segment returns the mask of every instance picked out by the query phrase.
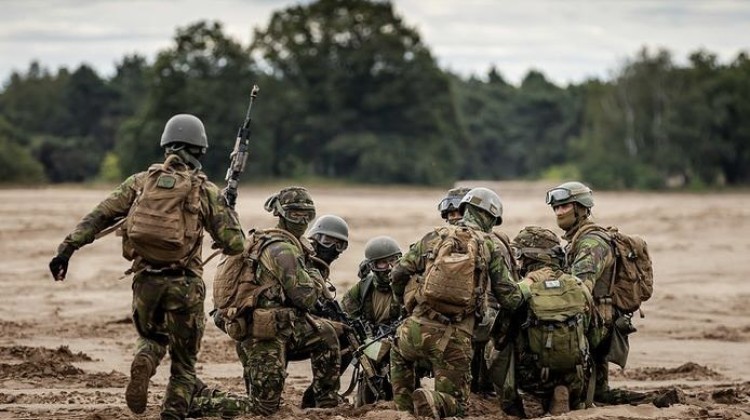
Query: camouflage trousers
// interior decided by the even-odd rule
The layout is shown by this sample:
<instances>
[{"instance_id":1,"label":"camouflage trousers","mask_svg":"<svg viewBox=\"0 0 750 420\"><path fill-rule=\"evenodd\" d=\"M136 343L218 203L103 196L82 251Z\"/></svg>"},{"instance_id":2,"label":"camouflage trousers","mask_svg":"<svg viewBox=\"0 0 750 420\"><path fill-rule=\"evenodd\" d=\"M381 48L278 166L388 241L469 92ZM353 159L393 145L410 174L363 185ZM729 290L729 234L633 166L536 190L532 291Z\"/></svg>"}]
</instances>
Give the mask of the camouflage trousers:
<instances>
[{"instance_id":1,"label":"camouflage trousers","mask_svg":"<svg viewBox=\"0 0 750 420\"><path fill-rule=\"evenodd\" d=\"M270 339L249 338L239 343L237 347L238 355L243 366L243 376L246 384L252 411L257 414L269 415L279 410L286 374L287 352L310 354L313 377L312 388L316 407L333 407L337 405L340 373L340 352L337 334L332 325L324 320L317 318L309 321L298 316L292 327L279 333L277 337Z\"/></svg>"},{"instance_id":2,"label":"camouflage trousers","mask_svg":"<svg viewBox=\"0 0 750 420\"><path fill-rule=\"evenodd\" d=\"M170 376L162 406L162 418L184 419L186 415L196 380L195 366L205 325L204 305L205 293L205 285L200 277L189 275L175 276L142 272L135 276L132 286L133 293L132 312L133 322L139 335L136 344L135 354L147 357L156 368L168 351L171 359Z\"/></svg>"},{"instance_id":3,"label":"camouflage trousers","mask_svg":"<svg viewBox=\"0 0 750 420\"><path fill-rule=\"evenodd\" d=\"M489 307L485 311L483 318L475 326L474 334L472 339L473 351L473 355L471 365L471 392L476 393L490 393L494 391L494 388L487 361L489 354L493 347L490 338L491 330L499 310Z\"/></svg>"},{"instance_id":4,"label":"camouflage trousers","mask_svg":"<svg viewBox=\"0 0 750 420\"><path fill-rule=\"evenodd\" d=\"M546 410L554 388L558 385L565 385L569 390L571 408L575 408L585 403L590 371L590 366L585 366L565 372L550 372L546 378L542 378L542 369L533 354L524 347L522 338L517 338L515 342L500 351L493 349L488 360L489 368L496 391L503 407L510 406L515 404L520 406L518 389L542 399L542 402Z\"/></svg>"},{"instance_id":5,"label":"camouflage trousers","mask_svg":"<svg viewBox=\"0 0 750 420\"><path fill-rule=\"evenodd\" d=\"M423 324L413 317L406 320L398 330L394 345L391 349L391 378L395 403L398 410L413 412L412 394L415 386L415 365L422 360L431 363L435 378L435 390L431 392L442 417L463 416L465 412L471 379L470 368L472 357L471 335L452 326L436 325L432 323Z\"/></svg>"},{"instance_id":6,"label":"camouflage trousers","mask_svg":"<svg viewBox=\"0 0 750 420\"><path fill-rule=\"evenodd\" d=\"M227 419L242 415L250 415L254 413L248 396L231 393L215 388L206 386L203 382L198 379L188 414L190 418L211 417L219 417Z\"/></svg>"}]
</instances>

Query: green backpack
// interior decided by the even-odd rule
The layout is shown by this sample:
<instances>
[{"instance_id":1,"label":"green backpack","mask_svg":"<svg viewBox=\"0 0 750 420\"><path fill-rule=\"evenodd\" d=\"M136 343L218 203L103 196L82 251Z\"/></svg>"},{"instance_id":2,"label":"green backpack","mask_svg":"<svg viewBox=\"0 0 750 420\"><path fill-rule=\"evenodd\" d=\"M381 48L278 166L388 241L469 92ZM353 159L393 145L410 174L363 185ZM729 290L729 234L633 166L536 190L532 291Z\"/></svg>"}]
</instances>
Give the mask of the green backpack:
<instances>
[{"instance_id":1,"label":"green backpack","mask_svg":"<svg viewBox=\"0 0 750 420\"><path fill-rule=\"evenodd\" d=\"M589 359L589 345L586 337L587 315L592 307L591 295L581 281L575 277L558 271L553 277L543 281L534 283L530 288L531 296L528 302L529 308L529 321L525 324L530 351L537 356L537 361L542 371L543 380L551 373L565 373L577 370L582 376Z\"/></svg>"}]
</instances>

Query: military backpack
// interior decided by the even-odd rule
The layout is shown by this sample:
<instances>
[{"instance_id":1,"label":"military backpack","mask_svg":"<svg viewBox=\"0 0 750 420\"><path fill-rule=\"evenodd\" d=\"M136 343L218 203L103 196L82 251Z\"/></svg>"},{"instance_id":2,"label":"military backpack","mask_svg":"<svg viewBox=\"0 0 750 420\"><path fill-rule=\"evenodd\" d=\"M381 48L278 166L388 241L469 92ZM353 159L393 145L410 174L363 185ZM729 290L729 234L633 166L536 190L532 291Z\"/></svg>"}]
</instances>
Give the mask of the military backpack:
<instances>
[{"instance_id":1,"label":"military backpack","mask_svg":"<svg viewBox=\"0 0 750 420\"><path fill-rule=\"evenodd\" d=\"M530 286L531 295L528 302L529 314L524 326L527 335L530 352L534 354L541 371L541 376L544 381L550 373L565 373L575 371L582 375L589 361L589 345L586 337L587 319L593 304L590 293L580 280L573 276L558 271L551 277L543 281L536 282Z\"/></svg>"},{"instance_id":2,"label":"military backpack","mask_svg":"<svg viewBox=\"0 0 750 420\"><path fill-rule=\"evenodd\" d=\"M443 315L450 317L469 314L479 309L479 304L484 304L485 290L483 283L486 277L486 269L489 259L488 252L481 238L470 228L463 226L444 226L436 229L438 239L428 254L421 290L417 292L418 300L425 303L431 309Z\"/></svg>"},{"instance_id":3,"label":"military backpack","mask_svg":"<svg viewBox=\"0 0 750 420\"><path fill-rule=\"evenodd\" d=\"M608 294L612 299L613 305L625 313L632 313L639 309L642 303L650 298L653 293L653 266L645 240L637 236L624 234L615 227L604 228L594 224L589 224L579 229L570 242L572 251L574 250L578 239L587 233L593 233L599 236L609 243L614 255L614 261Z\"/></svg>"},{"instance_id":4,"label":"military backpack","mask_svg":"<svg viewBox=\"0 0 750 420\"><path fill-rule=\"evenodd\" d=\"M303 249L298 239L285 230L272 228L263 230L251 230L245 241L245 248L241 254L230 256L225 256L218 265L214 279L213 292L214 308L233 315L256 307L258 298L262 292L275 284L271 282L262 285L258 284L256 272L262 251L272 243L284 241Z\"/></svg>"},{"instance_id":5,"label":"military backpack","mask_svg":"<svg viewBox=\"0 0 750 420\"><path fill-rule=\"evenodd\" d=\"M203 230L200 220L200 187L206 179L204 175L191 170L186 165L172 165L176 155L170 155L163 164L152 165L148 170L143 185L130 209L122 228L123 244L123 253L129 260L139 257L152 264L159 266L184 267L200 249Z\"/></svg>"}]
</instances>

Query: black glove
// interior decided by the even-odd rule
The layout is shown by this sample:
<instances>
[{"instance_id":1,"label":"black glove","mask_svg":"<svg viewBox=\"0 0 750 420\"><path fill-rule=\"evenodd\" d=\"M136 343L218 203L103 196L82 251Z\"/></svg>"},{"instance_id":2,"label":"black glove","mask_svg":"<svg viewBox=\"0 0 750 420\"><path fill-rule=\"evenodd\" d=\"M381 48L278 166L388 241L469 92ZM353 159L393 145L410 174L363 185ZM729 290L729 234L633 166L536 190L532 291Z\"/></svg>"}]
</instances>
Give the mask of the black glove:
<instances>
[{"instance_id":1,"label":"black glove","mask_svg":"<svg viewBox=\"0 0 750 420\"><path fill-rule=\"evenodd\" d=\"M238 195L236 190L232 190L228 188L224 188L221 192L221 194L224 199L225 204L230 208L233 209L235 208L236 200Z\"/></svg>"},{"instance_id":2,"label":"black glove","mask_svg":"<svg viewBox=\"0 0 750 420\"><path fill-rule=\"evenodd\" d=\"M68 267L69 258L61 255L57 255L50 261L49 266L52 275L55 281L63 281L66 275Z\"/></svg>"}]
</instances>

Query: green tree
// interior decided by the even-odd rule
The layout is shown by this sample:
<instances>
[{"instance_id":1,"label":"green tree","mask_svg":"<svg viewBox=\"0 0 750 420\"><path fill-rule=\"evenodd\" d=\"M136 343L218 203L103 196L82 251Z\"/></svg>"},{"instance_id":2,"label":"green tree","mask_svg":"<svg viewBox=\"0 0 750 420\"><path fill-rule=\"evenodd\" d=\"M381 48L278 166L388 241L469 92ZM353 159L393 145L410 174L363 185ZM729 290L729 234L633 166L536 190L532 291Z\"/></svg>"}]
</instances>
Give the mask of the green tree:
<instances>
[{"instance_id":1,"label":"green tree","mask_svg":"<svg viewBox=\"0 0 750 420\"><path fill-rule=\"evenodd\" d=\"M262 68L268 69L269 76L281 81L287 93L279 97L285 100L285 131L273 139L276 150L283 150L295 158L277 157L273 175L283 175L291 172L350 178L366 181L375 180L369 168L376 161L391 159L394 163L384 164L376 178L402 182L439 183L454 179L458 171L458 150L461 138L448 80L415 30L406 26L394 12L391 3L360 0L321 0L302 6L296 6L274 13L267 27L256 31L251 51L262 60ZM402 165L411 166L411 170L401 170ZM351 153L348 146L363 153Z\"/></svg>"},{"instance_id":2,"label":"green tree","mask_svg":"<svg viewBox=\"0 0 750 420\"><path fill-rule=\"evenodd\" d=\"M180 113L192 113L203 120L209 139L210 150L203 160L204 170L215 178L226 171L227 158L234 143L236 131L244 116L243 106L247 101L255 76L252 67L252 60L242 46L225 35L220 23L198 22L177 30L173 46L159 53L154 64L145 72L148 95L139 111L121 126L117 138L117 150L124 174L142 170L150 163L161 159L161 151L158 145L164 125L171 116Z\"/></svg>"}]
</instances>

